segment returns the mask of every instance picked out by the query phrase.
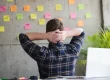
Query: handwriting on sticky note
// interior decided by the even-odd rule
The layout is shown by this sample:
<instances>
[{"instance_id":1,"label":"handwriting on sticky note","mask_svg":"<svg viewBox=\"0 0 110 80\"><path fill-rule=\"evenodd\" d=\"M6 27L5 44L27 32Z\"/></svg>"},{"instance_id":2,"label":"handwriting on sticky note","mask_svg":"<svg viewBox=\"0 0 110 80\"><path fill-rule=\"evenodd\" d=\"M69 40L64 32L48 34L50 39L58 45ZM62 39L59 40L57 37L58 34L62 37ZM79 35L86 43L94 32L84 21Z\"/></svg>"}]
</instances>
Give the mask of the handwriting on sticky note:
<instances>
[{"instance_id":1,"label":"handwriting on sticky note","mask_svg":"<svg viewBox=\"0 0 110 80\"><path fill-rule=\"evenodd\" d=\"M5 21L7 22L10 21L10 16L9 15L5 15L3 16L4 20Z\"/></svg>"},{"instance_id":2,"label":"handwriting on sticky note","mask_svg":"<svg viewBox=\"0 0 110 80\"><path fill-rule=\"evenodd\" d=\"M0 26L0 32L4 32L5 30L4 26Z\"/></svg>"},{"instance_id":3,"label":"handwriting on sticky note","mask_svg":"<svg viewBox=\"0 0 110 80\"><path fill-rule=\"evenodd\" d=\"M69 31L70 29L70 27L64 27L64 28L65 31Z\"/></svg>"},{"instance_id":4,"label":"handwriting on sticky note","mask_svg":"<svg viewBox=\"0 0 110 80\"><path fill-rule=\"evenodd\" d=\"M30 14L31 19L37 19L37 15L35 14Z\"/></svg>"},{"instance_id":5,"label":"handwriting on sticky note","mask_svg":"<svg viewBox=\"0 0 110 80\"><path fill-rule=\"evenodd\" d=\"M92 16L90 12L86 13L86 18L89 19L87 18L92 18Z\"/></svg>"},{"instance_id":6,"label":"handwriting on sticky note","mask_svg":"<svg viewBox=\"0 0 110 80\"><path fill-rule=\"evenodd\" d=\"M7 0L7 2L13 2L13 0Z\"/></svg>"},{"instance_id":7,"label":"handwriting on sticky note","mask_svg":"<svg viewBox=\"0 0 110 80\"><path fill-rule=\"evenodd\" d=\"M39 19L39 25L45 25L46 23L45 19Z\"/></svg>"},{"instance_id":8,"label":"handwriting on sticky note","mask_svg":"<svg viewBox=\"0 0 110 80\"><path fill-rule=\"evenodd\" d=\"M25 5L24 7L24 11L30 11L30 5Z\"/></svg>"},{"instance_id":9,"label":"handwriting on sticky note","mask_svg":"<svg viewBox=\"0 0 110 80\"><path fill-rule=\"evenodd\" d=\"M69 4L74 4L74 0L68 0Z\"/></svg>"},{"instance_id":10,"label":"handwriting on sticky note","mask_svg":"<svg viewBox=\"0 0 110 80\"><path fill-rule=\"evenodd\" d=\"M11 11L13 12L17 11L17 6L16 5L12 5L10 8Z\"/></svg>"},{"instance_id":11,"label":"handwriting on sticky note","mask_svg":"<svg viewBox=\"0 0 110 80\"><path fill-rule=\"evenodd\" d=\"M25 29L28 30L32 27L31 26L29 23L26 23L24 26Z\"/></svg>"},{"instance_id":12,"label":"handwriting on sticky note","mask_svg":"<svg viewBox=\"0 0 110 80\"><path fill-rule=\"evenodd\" d=\"M84 10L85 7L84 4L78 4L78 9L80 10Z\"/></svg>"},{"instance_id":13,"label":"handwriting on sticky note","mask_svg":"<svg viewBox=\"0 0 110 80\"><path fill-rule=\"evenodd\" d=\"M6 10L6 6L0 6L0 12L5 12Z\"/></svg>"},{"instance_id":14,"label":"handwriting on sticky note","mask_svg":"<svg viewBox=\"0 0 110 80\"><path fill-rule=\"evenodd\" d=\"M62 5L60 4L56 4L56 10L62 10Z\"/></svg>"},{"instance_id":15,"label":"handwriting on sticky note","mask_svg":"<svg viewBox=\"0 0 110 80\"><path fill-rule=\"evenodd\" d=\"M70 16L70 18L75 19L77 15L75 14L77 13L71 13Z\"/></svg>"},{"instance_id":16,"label":"handwriting on sticky note","mask_svg":"<svg viewBox=\"0 0 110 80\"><path fill-rule=\"evenodd\" d=\"M44 17L48 19L52 18L51 17L51 14L49 13L45 13Z\"/></svg>"},{"instance_id":17,"label":"handwriting on sticky note","mask_svg":"<svg viewBox=\"0 0 110 80\"><path fill-rule=\"evenodd\" d=\"M78 23L78 27L83 27L84 26L84 22L81 20L79 20Z\"/></svg>"},{"instance_id":18,"label":"handwriting on sticky note","mask_svg":"<svg viewBox=\"0 0 110 80\"><path fill-rule=\"evenodd\" d=\"M44 11L44 9L43 5L38 5L37 8L38 11Z\"/></svg>"},{"instance_id":19,"label":"handwriting on sticky note","mask_svg":"<svg viewBox=\"0 0 110 80\"><path fill-rule=\"evenodd\" d=\"M17 14L16 17L17 15L17 20L22 20L23 18L23 14Z\"/></svg>"}]
</instances>

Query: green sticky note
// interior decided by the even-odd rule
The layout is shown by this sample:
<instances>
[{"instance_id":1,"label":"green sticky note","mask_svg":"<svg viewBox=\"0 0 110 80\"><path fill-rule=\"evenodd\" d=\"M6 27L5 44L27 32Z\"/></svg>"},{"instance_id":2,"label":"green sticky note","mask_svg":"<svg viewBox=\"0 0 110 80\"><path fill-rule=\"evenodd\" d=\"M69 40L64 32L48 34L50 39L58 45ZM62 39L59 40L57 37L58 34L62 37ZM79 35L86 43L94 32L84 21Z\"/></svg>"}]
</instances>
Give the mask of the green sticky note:
<instances>
[{"instance_id":1,"label":"green sticky note","mask_svg":"<svg viewBox=\"0 0 110 80\"><path fill-rule=\"evenodd\" d=\"M84 4L78 4L78 9L80 10L84 10L85 7Z\"/></svg>"},{"instance_id":2,"label":"green sticky note","mask_svg":"<svg viewBox=\"0 0 110 80\"><path fill-rule=\"evenodd\" d=\"M23 18L23 14L17 14L16 17L17 15L17 20L22 20Z\"/></svg>"},{"instance_id":3,"label":"green sticky note","mask_svg":"<svg viewBox=\"0 0 110 80\"><path fill-rule=\"evenodd\" d=\"M9 2L13 2L13 0L6 0Z\"/></svg>"},{"instance_id":4,"label":"green sticky note","mask_svg":"<svg viewBox=\"0 0 110 80\"><path fill-rule=\"evenodd\" d=\"M90 12L86 13L86 18L89 19L87 18L92 18L92 16Z\"/></svg>"}]
</instances>

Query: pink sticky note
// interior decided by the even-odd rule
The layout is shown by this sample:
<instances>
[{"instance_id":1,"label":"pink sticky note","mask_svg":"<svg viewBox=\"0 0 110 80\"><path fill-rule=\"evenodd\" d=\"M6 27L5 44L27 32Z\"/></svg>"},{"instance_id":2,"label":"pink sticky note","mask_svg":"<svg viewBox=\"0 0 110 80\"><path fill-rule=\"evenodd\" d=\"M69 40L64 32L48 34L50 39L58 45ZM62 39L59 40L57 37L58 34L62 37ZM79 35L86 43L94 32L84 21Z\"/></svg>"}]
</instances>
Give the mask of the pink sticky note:
<instances>
[{"instance_id":1,"label":"pink sticky note","mask_svg":"<svg viewBox=\"0 0 110 80\"><path fill-rule=\"evenodd\" d=\"M71 29L68 27L64 27L64 31L69 31Z\"/></svg>"},{"instance_id":2,"label":"pink sticky note","mask_svg":"<svg viewBox=\"0 0 110 80\"><path fill-rule=\"evenodd\" d=\"M0 6L0 12L5 12L6 10L6 6Z\"/></svg>"},{"instance_id":3,"label":"pink sticky note","mask_svg":"<svg viewBox=\"0 0 110 80\"><path fill-rule=\"evenodd\" d=\"M70 18L75 19L77 15L75 14L77 13L71 13L70 16Z\"/></svg>"},{"instance_id":4,"label":"pink sticky note","mask_svg":"<svg viewBox=\"0 0 110 80\"><path fill-rule=\"evenodd\" d=\"M29 23L26 23L24 26L25 29L28 30L32 27L31 26Z\"/></svg>"},{"instance_id":5,"label":"pink sticky note","mask_svg":"<svg viewBox=\"0 0 110 80\"><path fill-rule=\"evenodd\" d=\"M49 13L45 13L44 17L48 19L52 18L51 17L51 14Z\"/></svg>"}]
</instances>

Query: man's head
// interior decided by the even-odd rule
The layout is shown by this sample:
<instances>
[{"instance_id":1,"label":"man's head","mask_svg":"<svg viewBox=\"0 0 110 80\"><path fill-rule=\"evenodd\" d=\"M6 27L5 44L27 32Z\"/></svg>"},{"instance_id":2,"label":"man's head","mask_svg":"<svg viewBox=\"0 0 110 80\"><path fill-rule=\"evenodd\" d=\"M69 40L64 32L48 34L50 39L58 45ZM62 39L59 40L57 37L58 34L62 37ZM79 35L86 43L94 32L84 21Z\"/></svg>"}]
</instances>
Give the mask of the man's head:
<instances>
[{"instance_id":1,"label":"man's head","mask_svg":"<svg viewBox=\"0 0 110 80\"><path fill-rule=\"evenodd\" d=\"M49 32L54 31L58 29L61 31L63 31L64 30L63 25L63 23L58 19L51 19L51 20L47 22L46 27L46 32Z\"/></svg>"}]
</instances>

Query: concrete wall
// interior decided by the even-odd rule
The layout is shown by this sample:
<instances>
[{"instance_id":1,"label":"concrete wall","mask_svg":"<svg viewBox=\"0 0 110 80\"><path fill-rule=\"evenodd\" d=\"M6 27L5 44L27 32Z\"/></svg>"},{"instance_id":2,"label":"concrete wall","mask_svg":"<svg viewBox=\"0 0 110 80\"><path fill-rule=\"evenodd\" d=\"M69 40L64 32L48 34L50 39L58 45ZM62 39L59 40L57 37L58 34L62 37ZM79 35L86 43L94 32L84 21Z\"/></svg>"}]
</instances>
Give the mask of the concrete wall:
<instances>
[{"instance_id":1,"label":"concrete wall","mask_svg":"<svg viewBox=\"0 0 110 80\"><path fill-rule=\"evenodd\" d=\"M43 33L45 30L45 26L42 26L38 25L38 19L39 19L44 17L44 13L46 12L50 12L52 14L52 18L57 18L61 17L63 20L64 26L68 26L71 28L73 28L77 26L77 21L80 20L84 20L84 29L87 35L90 35L97 31L101 24L102 20L101 15L100 4L100 0L75 0L75 4L73 5L68 5L68 0L45 0L47 1L41 0L14 0L14 2L6 2L6 0L0 0L0 5L6 5L7 7L7 12L0 12L0 25L6 26L5 27L5 31L4 33L0 33L0 78L4 77L6 78L19 77L23 76L28 77L34 75L39 75L37 67L37 63L26 54L19 44L19 42L20 41L16 40L16 36L18 33L25 32L29 32L31 31L38 32L42 31ZM40 4L43 5L44 5L45 9L44 8L44 12L37 12L36 10L36 6ZM11 4L17 5L18 11L16 12L10 12L10 10L9 8ZM30 4L31 8L31 11L29 12L24 12L23 10L23 6L27 4ZM55 4L59 4L58 3L63 5L63 10L61 11L55 11ZM11 19L11 21L9 22L4 22L2 17L7 14L10 15ZM36 13L38 17L39 18L36 20L30 20L29 15L32 13ZM18 13L22 13L24 18L23 20L19 21L16 20L16 14ZM81 11L80 12L77 8L77 5L81 3L85 4L85 9ZM26 22L30 23L32 27L30 30L24 30L24 25ZM72 18L71 20L69 14L72 12L76 12L77 14L77 18L73 20ZM85 13L87 12L91 12L92 14L92 19L86 19L85 17ZM47 41L36 41L36 43L42 46L43 45L48 45ZM70 39L68 39L64 42L68 43ZM46 22L48 21L47 19Z\"/></svg>"}]
</instances>

